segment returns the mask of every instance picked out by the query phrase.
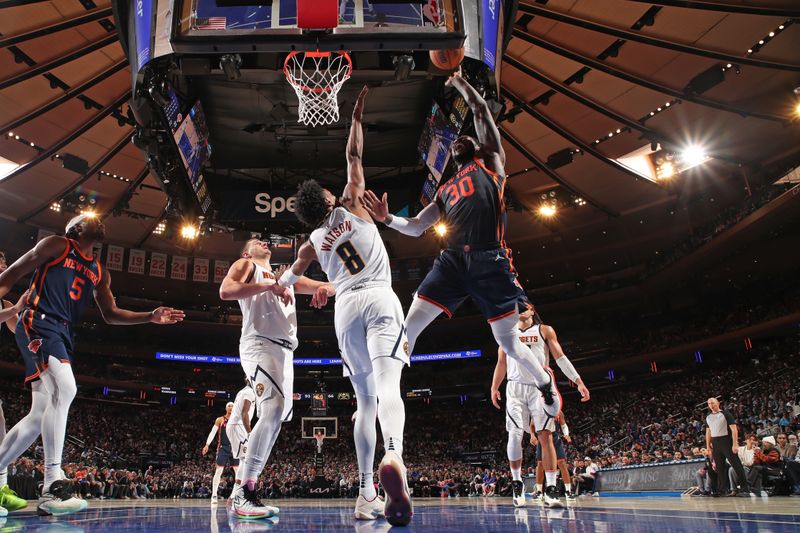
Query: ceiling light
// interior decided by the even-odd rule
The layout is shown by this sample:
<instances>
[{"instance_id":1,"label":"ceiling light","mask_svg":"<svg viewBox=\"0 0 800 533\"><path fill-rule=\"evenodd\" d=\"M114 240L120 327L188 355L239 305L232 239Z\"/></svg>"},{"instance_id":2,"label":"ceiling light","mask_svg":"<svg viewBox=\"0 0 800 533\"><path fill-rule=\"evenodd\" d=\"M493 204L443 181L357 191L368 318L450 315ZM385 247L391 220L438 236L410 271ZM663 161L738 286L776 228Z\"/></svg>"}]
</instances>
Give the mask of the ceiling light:
<instances>
[{"instance_id":1,"label":"ceiling light","mask_svg":"<svg viewBox=\"0 0 800 533\"><path fill-rule=\"evenodd\" d=\"M707 155L704 149L697 145L690 145L681 152L681 159L687 166L687 168L701 164L707 160Z\"/></svg>"},{"instance_id":2,"label":"ceiling light","mask_svg":"<svg viewBox=\"0 0 800 533\"><path fill-rule=\"evenodd\" d=\"M800 102L798 102L795 107L795 114L799 116L800 116Z\"/></svg>"},{"instance_id":3,"label":"ceiling light","mask_svg":"<svg viewBox=\"0 0 800 533\"><path fill-rule=\"evenodd\" d=\"M193 240L197 238L199 234L199 232L197 228L191 225L184 225L181 230L181 235L184 239Z\"/></svg>"},{"instance_id":4,"label":"ceiling light","mask_svg":"<svg viewBox=\"0 0 800 533\"><path fill-rule=\"evenodd\" d=\"M80 214L88 218L95 218L97 215L94 211L90 210L81 210Z\"/></svg>"},{"instance_id":5,"label":"ceiling light","mask_svg":"<svg viewBox=\"0 0 800 533\"><path fill-rule=\"evenodd\" d=\"M54 202L49 206L50 210L57 212L60 212L61 210L61 206L59 202Z\"/></svg>"},{"instance_id":6,"label":"ceiling light","mask_svg":"<svg viewBox=\"0 0 800 533\"><path fill-rule=\"evenodd\" d=\"M543 204L539 206L538 211L539 215L546 218L551 218L555 216L557 212L557 207L553 204Z\"/></svg>"}]
</instances>

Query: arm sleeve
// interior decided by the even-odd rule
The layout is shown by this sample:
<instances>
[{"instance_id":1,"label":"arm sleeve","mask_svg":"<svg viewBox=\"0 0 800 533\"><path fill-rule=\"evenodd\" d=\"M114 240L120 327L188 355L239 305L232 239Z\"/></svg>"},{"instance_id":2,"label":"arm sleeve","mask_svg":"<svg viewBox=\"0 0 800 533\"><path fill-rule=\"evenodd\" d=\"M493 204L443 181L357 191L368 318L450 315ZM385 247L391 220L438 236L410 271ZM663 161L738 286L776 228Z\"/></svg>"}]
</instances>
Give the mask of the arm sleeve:
<instances>
[{"instance_id":1,"label":"arm sleeve","mask_svg":"<svg viewBox=\"0 0 800 533\"><path fill-rule=\"evenodd\" d=\"M427 206L414 218L396 217L392 216L387 226L400 232L407 235L418 237L434 224L440 217L440 211L437 203L432 203Z\"/></svg>"},{"instance_id":2,"label":"arm sleeve","mask_svg":"<svg viewBox=\"0 0 800 533\"><path fill-rule=\"evenodd\" d=\"M564 436L569 436L570 434L568 425L565 423L561 425L561 429Z\"/></svg>"},{"instance_id":3,"label":"arm sleeve","mask_svg":"<svg viewBox=\"0 0 800 533\"><path fill-rule=\"evenodd\" d=\"M556 359L556 363L568 379L576 383L580 377L573 365L572 365L566 355Z\"/></svg>"},{"instance_id":4,"label":"arm sleeve","mask_svg":"<svg viewBox=\"0 0 800 533\"><path fill-rule=\"evenodd\" d=\"M214 424L207 438L206 445L210 446L216 434L217 434L218 428L216 424Z\"/></svg>"}]
</instances>

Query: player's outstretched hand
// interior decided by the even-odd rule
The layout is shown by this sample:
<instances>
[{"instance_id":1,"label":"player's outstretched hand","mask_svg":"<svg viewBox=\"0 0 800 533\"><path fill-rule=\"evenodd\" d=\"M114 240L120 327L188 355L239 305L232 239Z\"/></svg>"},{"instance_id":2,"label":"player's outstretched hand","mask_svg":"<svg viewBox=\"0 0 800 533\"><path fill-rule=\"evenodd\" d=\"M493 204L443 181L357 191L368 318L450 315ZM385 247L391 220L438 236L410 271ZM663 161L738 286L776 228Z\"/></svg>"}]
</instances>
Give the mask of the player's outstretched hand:
<instances>
[{"instance_id":1,"label":"player's outstretched hand","mask_svg":"<svg viewBox=\"0 0 800 533\"><path fill-rule=\"evenodd\" d=\"M209 446L207 445L205 445L202 450L202 454L204 457L207 453L209 449Z\"/></svg>"},{"instance_id":2,"label":"player's outstretched hand","mask_svg":"<svg viewBox=\"0 0 800 533\"><path fill-rule=\"evenodd\" d=\"M446 87L454 87L458 82L455 81L456 79L463 80L461 71L461 67L459 67L456 71L452 73L445 83Z\"/></svg>"},{"instance_id":3,"label":"player's outstretched hand","mask_svg":"<svg viewBox=\"0 0 800 533\"><path fill-rule=\"evenodd\" d=\"M578 390L581 395L581 402L588 402L590 399L590 393L587 387L582 383L581 382L578 386Z\"/></svg>"},{"instance_id":4,"label":"player's outstretched hand","mask_svg":"<svg viewBox=\"0 0 800 533\"><path fill-rule=\"evenodd\" d=\"M184 311L175 309L168 307L158 307L152 312L150 322L159 325L165 325L174 324L183 321L185 317Z\"/></svg>"},{"instance_id":5,"label":"player's outstretched hand","mask_svg":"<svg viewBox=\"0 0 800 533\"><path fill-rule=\"evenodd\" d=\"M361 203L373 219L378 222L385 222L389 215L388 200L388 194L384 193L380 199L372 190L366 190L364 194L361 198Z\"/></svg>"},{"instance_id":6,"label":"player's outstretched hand","mask_svg":"<svg viewBox=\"0 0 800 533\"><path fill-rule=\"evenodd\" d=\"M274 270L273 273L275 281L277 282L282 276L290 267L290 265L280 265L277 270Z\"/></svg>"},{"instance_id":7,"label":"player's outstretched hand","mask_svg":"<svg viewBox=\"0 0 800 533\"><path fill-rule=\"evenodd\" d=\"M282 302L286 306L290 305L295 302L292 294L289 288L276 284L271 286L272 291Z\"/></svg>"},{"instance_id":8,"label":"player's outstretched hand","mask_svg":"<svg viewBox=\"0 0 800 533\"><path fill-rule=\"evenodd\" d=\"M23 311L25 307L25 302L30 294L30 290L26 290L20 297L14 306L16 313L19 313Z\"/></svg>"},{"instance_id":9,"label":"player's outstretched hand","mask_svg":"<svg viewBox=\"0 0 800 533\"><path fill-rule=\"evenodd\" d=\"M368 85L364 85L355 102L352 117L354 121L361 121L363 113L365 99L369 91Z\"/></svg>"},{"instance_id":10,"label":"player's outstretched hand","mask_svg":"<svg viewBox=\"0 0 800 533\"><path fill-rule=\"evenodd\" d=\"M327 284L318 288L312 297L310 306L317 309L320 309L326 306L330 297L335 295L335 290L332 285Z\"/></svg>"},{"instance_id":11,"label":"player's outstretched hand","mask_svg":"<svg viewBox=\"0 0 800 533\"><path fill-rule=\"evenodd\" d=\"M501 399L501 394L499 390L497 389L492 389L490 392L491 399L492 403L497 409L501 409L500 403L499 403L502 398Z\"/></svg>"},{"instance_id":12,"label":"player's outstretched hand","mask_svg":"<svg viewBox=\"0 0 800 533\"><path fill-rule=\"evenodd\" d=\"M572 443L572 439L570 435L564 435L563 437L566 442L568 443Z\"/></svg>"}]
</instances>

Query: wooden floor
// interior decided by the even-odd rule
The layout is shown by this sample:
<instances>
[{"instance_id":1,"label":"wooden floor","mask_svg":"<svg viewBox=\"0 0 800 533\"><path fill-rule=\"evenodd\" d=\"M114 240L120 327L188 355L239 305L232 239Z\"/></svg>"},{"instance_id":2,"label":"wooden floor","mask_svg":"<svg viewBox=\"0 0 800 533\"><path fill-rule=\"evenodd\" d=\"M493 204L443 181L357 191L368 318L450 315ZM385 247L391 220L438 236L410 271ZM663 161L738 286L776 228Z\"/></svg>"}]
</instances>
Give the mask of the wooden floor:
<instances>
[{"instance_id":1,"label":"wooden floor","mask_svg":"<svg viewBox=\"0 0 800 533\"><path fill-rule=\"evenodd\" d=\"M610 498L582 498L563 509L546 509L529 500L527 507L515 509L508 498L416 499L413 522L404 530L410 532L450 531L459 532L583 532L718 531L735 532L768 531L773 532L800 531L800 498L779 497L759 499L725 498ZM188 532L209 531L213 533L271 531L336 531L377 532L392 529L383 519L371 522L357 522L352 518L353 500L287 500L269 501L281 509L280 519L275 521L241 521L228 514L224 501L212 507L208 500L138 500L90 501L89 510L59 518L36 516L34 501L27 509L9 515L0 526L0 532L24 531L103 532L114 531L137 532Z\"/></svg>"}]
</instances>

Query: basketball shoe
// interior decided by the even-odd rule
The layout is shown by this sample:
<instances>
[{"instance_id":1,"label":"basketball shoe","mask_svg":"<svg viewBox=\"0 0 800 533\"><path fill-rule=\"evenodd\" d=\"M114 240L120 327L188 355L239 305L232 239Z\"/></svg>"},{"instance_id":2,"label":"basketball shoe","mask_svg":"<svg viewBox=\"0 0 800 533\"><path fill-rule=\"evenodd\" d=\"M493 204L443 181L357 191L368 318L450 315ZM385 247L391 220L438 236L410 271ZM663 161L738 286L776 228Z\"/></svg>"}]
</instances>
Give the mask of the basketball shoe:
<instances>
[{"instance_id":1,"label":"basketball shoe","mask_svg":"<svg viewBox=\"0 0 800 533\"><path fill-rule=\"evenodd\" d=\"M238 517L242 519L257 519L270 518L279 515L279 509L275 507L264 505L258 497L255 490L243 485L238 488L232 495L231 511Z\"/></svg>"},{"instance_id":2,"label":"basketball shoe","mask_svg":"<svg viewBox=\"0 0 800 533\"><path fill-rule=\"evenodd\" d=\"M378 496L371 500L367 500L363 495L359 495L356 504L354 512L354 518L357 520L374 520L384 515L385 503L384 499Z\"/></svg>"},{"instance_id":3,"label":"basketball shoe","mask_svg":"<svg viewBox=\"0 0 800 533\"><path fill-rule=\"evenodd\" d=\"M562 508L563 504L558 497L558 493L555 486L548 486L545 490L543 496L543 501L545 506L551 508Z\"/></svg>"},{"instance_id":4,"label":"basketball shoe","mask_svg":"<svg viewBox=\"0 0 800 533\"><path fill-rule=\"evenodd\" d=\"M512 483L512 500L514 507L524 507L526 504L523 481L515 480Z\"/></svg>"},{"instance_id":5,"label":"basketball shoe","mask_svg":"<svg viewBox=\"0 0 800 533\"><path fill-rule=\"evenodd\" d=\"M379 480L386 493L386 497L384 513L387 520L392 526L404 526L409 523L413 514L413 508L407 482L406 469L400 456L395 452L389 450L384 457L379 468Z\"/></svg>"},{"instance_id":6,"label":"basketball shoe","mask_svg":"<svg viewBox=\"0 0 800 533\"><path fill-rule=\"evenodd\" d=\"M72 483L65 480L57 480L52 483L48 491L43 493L39 500L36 513L42 516L59 515L66 515L84 510L89 506L87 501L74 497L74 489Z\"/></svg>"},{"instance_id":7,"label":"basketball shoe","mask_svg":"<svg viewBox=\"0 0 800 533\"><path fill-rule=\"evenodd\" d=\"M27 500L20 498L8 485L4 485L0 490L0 507L7 509L10 512L25 508L27 505Z\"/></svg>"}]
</instances>

